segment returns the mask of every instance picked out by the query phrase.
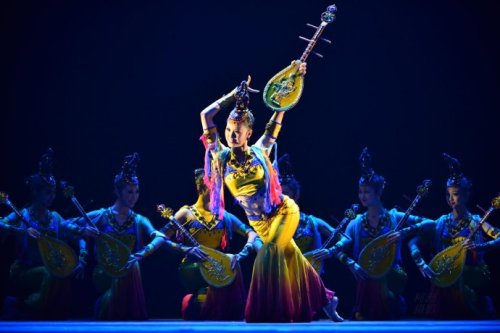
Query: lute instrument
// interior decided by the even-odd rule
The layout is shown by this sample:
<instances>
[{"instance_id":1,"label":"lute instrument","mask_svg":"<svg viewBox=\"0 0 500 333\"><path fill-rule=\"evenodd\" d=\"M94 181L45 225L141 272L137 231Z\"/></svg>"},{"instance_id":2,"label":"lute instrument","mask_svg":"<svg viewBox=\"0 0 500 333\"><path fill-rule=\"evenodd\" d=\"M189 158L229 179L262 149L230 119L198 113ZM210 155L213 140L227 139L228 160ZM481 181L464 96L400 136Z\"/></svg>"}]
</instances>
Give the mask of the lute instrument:
<instances>
[{"instance_id":1,"label":"lute instrument","mask_svg":"<svg viewBox=\"0 0 500 333\"><path fill-rule=\"evenodd\" d=\"M72 274L78 263L78 259L73 248L63 241L45 234L39 230L38 231L42 233L36 240L43 263L49 272L55 277L64 278ZM0 192L0 203L7 205L16 215L24 226L24 231L28 229L30 224L26 218L9 199L7 194L3 192Z\"/></svg>"},{"instance_id":2,"label":"lute instrument","mask_svg":"<svg viewBox=\"0 0 500 333\"><path fill-rule=\"evenodd\" d=\"M96 255L98 264L101 266L105 273L112 277L121 277L127 274L129 270L124 269L130 257L131 253L130 248L121 241L110 235L101 231L95 239L96 245ZM70 186L65 182L61 182L61 186L65 197L70 199L84 220L86 224L98 230L97 226L95 225L77 199L74 194L74 187Z\"/></svg>"},{"instance_id":3,"label":"lute instrument","mask_svg":"<svg viewBox=\"0 0 500 333\"><path fill-rule=\"evenodd\" d=\"M500 208L500 196L497 196L492 200L491 207L486 211L484 215L466 239L446 248L434 256L429 265L436 274L431 280L433 284L439 287L447 287L452 285L460 278L465 264L467 251L463 244L467 241L471 242L472 238L481 227L484 222L486 221L493 211Z\"/></svg>"},{"instance_id":4,"label":"lute instrument","mask_svg":"<svg viewBox=\"0 0 500 333\"><path fill-rule=\"evenodd\" d=\"M325 40L328 44L332 42L320 37L326 26L335 20L335 14L337 10L336 5L329 5L327 9L321 16L321 23L318 27L311 24L307 24L308 26L317 29L311 39L299 36L299 38L308 42L307 46L299 60L295 61L272 77L266 85L263 94L264 103L274 111L287 111L294 107L298 102L302 94L304 83L304 78L299 71L300 64L305 62L319 39ZM316 55L322 58L321 54L313 52Z\"/></svg>"},{"instance_id":5,"label":"lute instrument","mask_svg":"<svg viewBox=\"0 0 500 333\"><path fill-rule=\"evenodd\" d=\"M212 248L210 248L200 244L191 234L173 215L173 211L171 208L167 208L161 204L157 206L157 210L162 217L170 221L189 241L193 246L198 247L208 255L208 260L199 261L198 268L204 280L211 286L217 288L225 287L233 282L236 276L236 272L231 269L231 257L223 253Z\"/></svg>"},{"instance_id":6,"label":"lute instrument","mask_svg":"<svg viewBox=\"0 0 500 333\"><path fill-rule=\"evenodd\" d=\"M389 272L393 265L395 259L397 248L397 243L395 242L389 243L388 238L391 233L400 229L407 221L411 213L421 199L427 195L432 182L429 180L424 180L422 184L417 187L417 194L409 207L395 228L391 229L391 231L375 238L366 245L360 253L359 258L359 264L371 278L376 279L381 278Z\"/></svg>"},{"instance_id":7,"label":"lute instrument","mask_svg":"<svg viewBox=\"0 0 500 333\"><path fill-rule=\"evenodd\" d=\"M344 212L344 216L345 216L342 220L332 232L326 241L322 245L320 248L304 253L304 257L308 260L318 273L321 271L323 261L312 258L316 253L327 248L338 234L344 227L346 225L352 220L356 217L357 212L359 208L359 204L354 204Z\"/></svg>"}]
</instances>

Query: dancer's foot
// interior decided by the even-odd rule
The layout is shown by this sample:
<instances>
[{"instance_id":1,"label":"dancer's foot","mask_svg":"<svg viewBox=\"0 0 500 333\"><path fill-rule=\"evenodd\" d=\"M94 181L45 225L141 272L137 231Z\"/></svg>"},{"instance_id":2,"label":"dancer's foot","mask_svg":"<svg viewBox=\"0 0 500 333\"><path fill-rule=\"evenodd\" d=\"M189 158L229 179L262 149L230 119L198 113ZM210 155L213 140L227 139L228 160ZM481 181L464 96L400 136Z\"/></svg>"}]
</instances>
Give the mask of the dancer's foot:
<instances>
[{"instance_id":1,"label":"dancer's foot","mask_svg":"<svg viewBox=\"0 0 500 333\"><path fill-rule=\"evenodd\" d=\"M331 301L331 302L326 305L323 309L324 312L329 318L330 319L335 322L341 322L345 320L337 313L338 299L335 295Z\"/></svg>"}]
</instances>

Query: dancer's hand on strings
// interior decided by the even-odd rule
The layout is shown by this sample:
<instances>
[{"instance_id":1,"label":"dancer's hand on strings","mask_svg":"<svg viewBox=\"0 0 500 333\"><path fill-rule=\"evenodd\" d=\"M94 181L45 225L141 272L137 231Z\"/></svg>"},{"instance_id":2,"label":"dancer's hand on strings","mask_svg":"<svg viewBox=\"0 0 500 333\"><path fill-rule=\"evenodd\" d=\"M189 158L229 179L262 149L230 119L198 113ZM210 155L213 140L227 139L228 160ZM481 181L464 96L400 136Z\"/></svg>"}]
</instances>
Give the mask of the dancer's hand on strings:
<instances>
[{"instance_id":1,"label":"dancer's hand on strings","mask_svg":"<svg viewBox=\"0 0 500 333\"><path fill-rule=\"evenodd\" d=\"M316 260L322 260L326 259L330 257L327 249L322 249L317 251L313 254L312 258Z\"/></svg>"},{"instance_id":2,"label":"dancer's hand on strings","mask_svg":"<svg viewBox=\"0 0 500 333\"><path fill-rule=\"evenodd\" d=\"M465 249L467 250L482 251L493 248L496 246L496 240L492 240L487 242L481 243L474 243L473 241L469 240L465 240L463 244Z\"/></svg>"},{"instance_id":3,"label":"dancer's hand on strings","mask_svg":"<svg viewBox=\"0 0 500 333\"><path fill-rule=\"evenodd\" d=\"M204 261L209 259L209 256L198 246L194 247L192 247L188 250L186 254L188 256L197 260L201 260Z\"/></svg>"},{"instance_id":4,"label":"dancer's hand on strings","mask_svg":"<svg viewBox=\"0 0 500 333\"><path fill-rule=\"evenodd\" d=\"M337 251L332 251L329 249L321 249L314 253L312 257L315 260L323 260L332 257L333 253Z\"/></svg>"},{"instance_id":5,"label":"dancer's hand on strings","mask_svg":"<svg viewBox=\"0 0 500 333\"><path fill-rule=\"evenodd\" d=\"M350 269L357 281L369 279L369 275L366 272L359 264L354 261L352 261L352 262L348 264L348 268Z\"/></svg>"},{"instance_id":6,"label":"dancer's hand on strings","mask_svg":"<svg viewBox=\"0 0 500 333\"><path fill-rule=\"evenodd\" d=\"M72 273L75 278L81 280L84 278L85 268L85 264L80 261L79 261L77 265L73 271L73 273Z\"/></svg>"},{"instance_id":7,"label":"dancer's hand on strings","mask_svg":"<svg viewBox=\"0 0 500 333\"><path fill-rule=\"evenodd\" d=\"M31 228L31 227L27 229L27 234L31 237L35 239L38 239L41 235L41 233L37 230L33 228Z\"/></svg>"},{"instance_id":8,"label":"dancer's hand on strings","mask_svg":"<svg viewBox=\"0 0 500 333\"><path fill-rule=\"evenodd\" d=\"M476 248L476 244L469 239L466 239L463 243L464 248L467 250L474 250Z\"/></svg>"},{"instance_id":9,"label":"dancer's hand on strings","mask_svg":"<svg viewBox=\"0 0 500 333\"><path fill-rule=\"evenodd\" d=\"M98 236L99 236L100 232L99 230L93 227L88 226L84 228L83 227L82 234L85 237L90 237L94 238Z\"/></svg>"},{"instance_id":10,"label":"dancer's hand on strings","mask_svg":"<svg viewBox=\"0 0 500 333\"><path fill-rule=\"evenodd\" d=\"M231 258L231 270L235 270L238 264L239 260L239 258L237 254L228 254Z\"/></svg>"},{"instance_id":11,"label":"dancer's hand on strings","mask_svg":"<svg viewBox=\"0 0 500 333\"><path fill-rule=\"evenodd\" d=\"M398 232L392 231L394 232L389 232L387 235L387 239L388 245L390 245L398 241L401 237L402 236L400 232Z\"/></svg>"},{"instance_id":12,"label":"dancer's hand on strings","mask_svg":"<svg viewBox=\"0 0 500 333\"><path fill-rule=\"evenodd\" d=\"M252 250L253 252L253 242L247 242L240 252L234 255L232 255L231 262L231 269L233 270L235 269L238 262L244 259L249 255Z\"/></svg>"},{"instance_id":13,"label":"dancer's hand on strings","mask_svg":"<svg viewBox=\"0 0 500 333\"><path fill-rule=\"evenodd\" d=\"M140 261L143 257L141 254L137 253L133 254L131 254L128 261L127 262L120 270L120 271L124 271L129 269L135 265L135 263Z\"/></svg>"},{"instance_id":14,"label":"dancer's hand on strings","mask_svg":"<svg viewBox=\"0 0 500 333\"><path fill-rule=\"evenodd\" d=\"M427 265L423 259L416 265L424 278L431 279L437 275L432 269L431 267Z\"/></svg>"}]
</instances>

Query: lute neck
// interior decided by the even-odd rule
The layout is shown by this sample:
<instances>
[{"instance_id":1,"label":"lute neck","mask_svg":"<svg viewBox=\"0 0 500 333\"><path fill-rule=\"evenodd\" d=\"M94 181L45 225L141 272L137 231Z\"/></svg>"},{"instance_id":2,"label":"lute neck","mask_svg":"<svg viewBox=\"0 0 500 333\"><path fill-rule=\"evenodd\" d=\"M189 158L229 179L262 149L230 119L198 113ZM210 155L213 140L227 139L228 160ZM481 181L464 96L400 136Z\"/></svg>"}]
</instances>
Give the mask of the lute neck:
<instances>
[{"instance_id":1,"label":"lute neck","mask_svg":"<svg viewBox=\"0 0 500 333\"><path fill-rule=\"evenodd\" d=\"M410 206L406 211L403 217L399 222L394 230L395 231L399 230L406 222L408 219L411 213L421 199L421 195L417 195L414 199Z\"/></svg>"},{"instance_id":2,"label":"lute neck","mask_svg":"<svg viewBox=\"0 0 500 333\"><path fill-rule=\"evenodd\" d=\"M20 219L27 229L29 226L29 224L26 218L11 201L7 199L5 202L7 206L9 206L11 209Z\"/></svg>"},{"instance_id":3,"label":"lute neck","mask_svg":"<svg viewBox=\"0 0 500 333\"><path fill-rule=\"evenodd\" d=\"M170 216L169 219L188 239L194 246L200 246L199 242L195 239L187 229L176 219L172 216Z\"/></svg>"},{"instance_id":4,"label":"lute neck","mask_svg":"<svg viewBox=\"0 0 500 333\"><path fill-rule=\"evenodd\" d=\"M97 227L90 218L75 196L73 194L71 197L71 200L81 215L85 220L87 224L92 226L93 228L97 229Z\"/></svg>"},{"instance_id":5,"label":"lute neck","mask_svg":"<svg viewBox=\"0 0 500 333\"><path fill-rule=\"evenodd\" d=\"M323 22L322 21L320 25L317 29L315 33L311 39L310 40L300 59L301 62L305 62L314 47L319 39L320 36L327 25L329 23Z\"/></svg>"},{"instance_id":6,"label":"lute neck","mask_svg":"<svg viewBox=\"0 0 500 333\"><path fill-rule=\"evenodd\" d=\"M472 230L467 238L468 241L469 239L469 242L472 238L481 227L483 223L487 220L490 215L495 209L494 207L490 207L485 213L481 220L479 221L473 230Z\"/></svg>"}]
</instances>

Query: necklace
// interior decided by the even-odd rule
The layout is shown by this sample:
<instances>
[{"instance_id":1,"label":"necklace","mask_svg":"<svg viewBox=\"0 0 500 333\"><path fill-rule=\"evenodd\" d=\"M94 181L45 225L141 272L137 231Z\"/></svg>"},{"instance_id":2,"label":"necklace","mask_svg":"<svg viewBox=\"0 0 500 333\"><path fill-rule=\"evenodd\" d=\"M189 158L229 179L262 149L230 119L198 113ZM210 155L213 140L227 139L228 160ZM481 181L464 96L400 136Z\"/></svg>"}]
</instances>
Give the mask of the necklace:
<instances>
[{"instance_id":1,"label":"necklace","mask_svg":"<svg viewBox=\"0 0 500 333\"><path fill-rule=\"evenodd\" d=\"M51 221L51 215L49 210L44 210L43 214L36 214L34 209L31 207L28 208L29 221L34 223L38 226L43 229L47 229L50 227Z\"/></svg>"},{"instance_id":2,"label":"necklace","mask_svg":"<svg viewBox=\"0 0 500 333\"><path fill-rule=\"evenodd\" d=\"M253 159L251 154L249 151L245 151L244 159L242 162L238 161L235 154L231 152L231 156L229 162L229 163L235 170L235 177L238 176L242 176L248 174L249 170L250 172L251 170Z\"/></svg>"},{"instance_id":3,"label":"necklace","mask_svg":"<svg viewBox=\"0 0 500 333\"><path fill-rule=\"evenodd\" d=\"M449 214L447 219L446 220L446 225L448 232L453 240L460 232L469 226L472 220L471 214L467 213L463 218L458 221L458 223L453 223L453 218L452 214Z\"/></svg>"},{"instance_id":4,"label":"necklace","mask_svg":"<svg viewBox=\"0 0 500 333\"><path fill-rule=\"evenodd\" d=\"M109 209L108 207L107 214L108 220L113 229L114 229L119 232L122 232L127 229L131 227L134 223L135 218L135 214L131 209L127 218L127 219L124 223L120 225L116 219L116 215L115 215L110 207Z\"/></svg>"},{"instance_id":5,"label":"necklace","mask_svg":"<svg viewBox=\"0 0 500 333\"><path fill-rule=\"evenodd\" d=\"M208 229L209 231L213 229L219 222L219 220L215 215L211 214L212 218L209 220L206 219L197 208L193 205L189 207L189 209L198 221Z\"/></svg>"},{"instance_id":6,"label":"necklace","mask_svg":"<svg viewBox=\"0 0 500 333\"><path fill-rule=\"evenodd\" d=\"M383 228L387 225L388 225L389 217L386 211L380 216L377 226L374 227L369 224L367 213L363 214L363 218L362 223L363 228L370 236L374 238L378 236Z\"/></svg>"}]
</instances>

